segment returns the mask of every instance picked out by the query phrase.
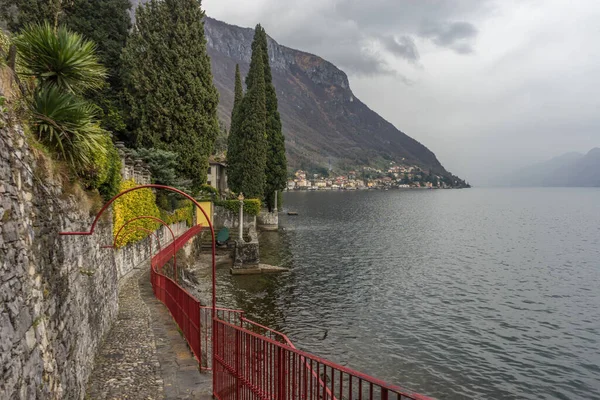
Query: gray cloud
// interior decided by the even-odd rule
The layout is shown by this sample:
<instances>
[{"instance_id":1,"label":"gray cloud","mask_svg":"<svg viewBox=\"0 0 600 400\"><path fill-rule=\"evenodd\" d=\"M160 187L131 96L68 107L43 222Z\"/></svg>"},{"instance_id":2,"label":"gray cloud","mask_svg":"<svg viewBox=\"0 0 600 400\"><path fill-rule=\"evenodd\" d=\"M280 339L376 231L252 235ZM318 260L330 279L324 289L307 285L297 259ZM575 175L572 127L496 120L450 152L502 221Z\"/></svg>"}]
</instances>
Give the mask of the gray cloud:
<instances>
[{"instance_id":1,"label":"gray cloud","mask_svg":"<svg viewBox=\"0 0 600 400\"><path fill-rule=\"evenodd\" d=\"M346 72L355 76L364 77L372 77L379 76L392 77L401 82L410 86L413 82L404 75L392 68L383 58L379 52L366 45L358 49L353 47L350 49L344 46L338 47L336 51L332 53L328 60L332 62L337 66L343 68Z\"/></svg>"},{"instance_id":2,"label":"gray cloud","mask_svg":"<svg viewBox=\"0 0 600 400\"><path fill-rule=\"evenodd\" d=\"M396 56L400 57L412 62L415 62L419 60L419 53L414 41L411 37L405 35L398 38L393 36L382 36L380 40L386 49Z\"/></svg>"},{"instance_id":3,"label":"gray cloud","mask_svg":"<svg viewBox=\"0 0 600 400\"><path fill-rule=\"evenodd\" d=\"M431 39L438 46L450 48L460 54L467 54L473 52L471 41L477 36L478 32L474 25L468 22L436 23L430 22L423 24L419 32L420 36Z\"/></svg>"},{"instance_id":4,"label":"gray cloud","mask_svg":"<svg viewBox=\"0 0 600 400\"><path fill-rule=\"evenodd\" d=\"M384 75L393 76L397 73L383 60L380 57L377 53L370 54L366 52L362 52L354 56L348 56L340 55L335 59L342 65L347 65L349 72L361 75L371 76L374 75Z\"/></svg>"},{"instance_id":5,"label":"gray cloud","mask_svg":"<svg viewBox=\"0 0 600 400\"><path fill-rule=\"evenodd\" d=\"M458 1L442 0L367 0L336 0L336 14L347 19L356 21L362 26L379 30L394 31L401 30L408 33L416 33L424 21L430 21L437 23L444 21L452 21L478 19L481 14L486 14L495 7L493 0L462 0Z\"/></svg>"}]
</instances>

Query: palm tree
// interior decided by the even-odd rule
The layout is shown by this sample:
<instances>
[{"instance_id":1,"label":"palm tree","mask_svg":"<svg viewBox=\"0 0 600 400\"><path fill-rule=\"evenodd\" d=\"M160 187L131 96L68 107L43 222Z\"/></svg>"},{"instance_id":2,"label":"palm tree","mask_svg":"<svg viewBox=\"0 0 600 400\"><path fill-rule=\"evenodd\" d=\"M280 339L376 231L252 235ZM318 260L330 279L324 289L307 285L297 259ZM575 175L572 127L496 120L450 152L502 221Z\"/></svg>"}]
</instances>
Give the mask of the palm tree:
<instances>
[{"instance_id":1,"label":"palm tree","mask_svg":"<svg viewBox=\"0 0 600 400\"><path fill-rule=\"evenodd\" d=\"M106 139L107 133L100 126L98 119L98 107L69 93L52 86L42 86L35 92L31 108L33 124L39 139L55 154L69 163L77 171L90 167L96 153L106 154Z\"/></svg>"},{"instance_id":2,"label":"palm tree","mask_svg":"<svg viewBox=\"0 0 600 400\"><path fill-rule=\"evenodd\" d=\"M63 27L53 28L47 22L43 24L35 24L26 26L20 35L14 39L23 71L21 75L33 76L37 82L31 103L32 124L39 140L43 143L60 158L66 160L77 173L93 167L93 160L98 158L98 154L105 156L107 151L106 144L107 133L99 126L99 108L80 97L85 92L99 89L105 84L106 70L99 62L95 52L95 44Z\"/></svg>"},{"instance_id":3,"label":"palm tree","mask_svg":"<svg viewBox=\"0 0 600 400\"><path fill-rule=\"evenodd\" d=\"M104 86L107 73L105 67L101 65L95 53L96 45L91 41L86 40L80 35L71 31L64 27L53 28L47 23L28 25L14 41L19 53L21 63L28 70L22 74L34 76L38 79L40 86L57 86L61 89L74 93L80 94L90 90L98 90Z\"/></svg>"}]
</instances>

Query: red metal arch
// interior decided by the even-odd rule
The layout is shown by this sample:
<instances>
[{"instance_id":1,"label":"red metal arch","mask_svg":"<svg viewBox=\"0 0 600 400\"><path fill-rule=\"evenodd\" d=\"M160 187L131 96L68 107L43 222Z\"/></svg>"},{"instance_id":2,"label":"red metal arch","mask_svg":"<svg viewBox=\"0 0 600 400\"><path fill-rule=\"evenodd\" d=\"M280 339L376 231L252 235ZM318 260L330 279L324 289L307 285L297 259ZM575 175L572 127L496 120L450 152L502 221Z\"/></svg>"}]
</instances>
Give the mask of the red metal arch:
<instances>
[{"instance_id":1,"label":"red metal arch","mask_svg":"<svg viewBox=\"0 0 600 400\"><path fill-rule=\"evenodd\" d=\"M157 241L157 246L160 252L161 246L160 239L156 232L146 228L142 227L135 226L130 229L132 230L125 232L130 234L133 230L138 231L143 231L155 237ZM102 248L114 248L114 246L112 245L105 245L107 246L102 246ZM150 244L150 254L152 253L151 250L151 241Z\"/></svg>"},{"instance_id":2,"label":"red metal arch","mask_svg":"<svg viewBox=\"0 0 600 400\"><path fill-rule=\"evenodd\" d=\"M133 222L137 220L146 219L150 219L160 223L161 224L167 228L171 234L172 238L172 240L175 240L175 236L174 233L167 223L163 220L159 218L153 216L149 216L143 215L144 216L139 216L131 219L125 222L117 232L117 233L114 238L113 245L113 247L116 247L116 244L119 236L122 230L128 225Z\"/></svg>"},{"instance_id":3,"label":"red metal arch","mask_svg":"<svg viewBox=\"0 0 600 400\"><path fill-rule=\"evenodd\" d=\"M149 234L154 236L157 240L157 246L160 251L161 247L160 239L156 233L156 232L146 228L142 227L135 226L135 227L130 228L134 230L147 232ZM102 248L115 248L114 244L112 245L106 245L100 247ZM129 231L127 232L132 232L130 231Z\"/></svg>"},{"instance_id":4,"label":"red metal arch","mask_svg":"<svg viewBox=\"0 0 600 400\"><path fill-rule=\"evenodd\" d=\"M216 318L216 245L214 228L211 220L206 212L200 204L190 195L178 189L165 185L151 184L147 184L134 187L121 192L109 200L98 213L93 221L89 232L60 232L59 235L92 235L96 225L100 217L107 208L118 198L132 191L133 191L145 188L151 188L168 190L179 194L185 197L194 203L195 206L199 208L207 221L211 233L212 249L212 319Z\"/></svg>"}]
</instances>

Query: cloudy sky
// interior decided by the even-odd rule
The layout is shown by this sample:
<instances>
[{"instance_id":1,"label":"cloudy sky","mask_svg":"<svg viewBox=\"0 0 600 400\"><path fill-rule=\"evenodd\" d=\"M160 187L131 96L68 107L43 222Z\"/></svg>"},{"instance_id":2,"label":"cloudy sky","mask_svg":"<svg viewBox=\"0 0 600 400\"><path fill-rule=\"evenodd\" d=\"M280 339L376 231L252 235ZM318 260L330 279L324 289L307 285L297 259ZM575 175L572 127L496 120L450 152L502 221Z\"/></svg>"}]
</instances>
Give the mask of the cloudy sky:
<instances>
[{"instance_id":1,"label":"cloudy sky","mask_svg":"<svg viewBox=\"0 0 600 400\"><path fill-rule=\"evenodd\" d=\"M600 145L600 1L595 0L217 0L202 0L208 15L232 24L251 27L260 21L271 36L281 44L316 54L334 63L348 74L353 91L361 100L400 129L429 147L447 169L476 184L494 183L491 178L523 166L571 151L585 152Z\"/></svg>"}]
</instances>

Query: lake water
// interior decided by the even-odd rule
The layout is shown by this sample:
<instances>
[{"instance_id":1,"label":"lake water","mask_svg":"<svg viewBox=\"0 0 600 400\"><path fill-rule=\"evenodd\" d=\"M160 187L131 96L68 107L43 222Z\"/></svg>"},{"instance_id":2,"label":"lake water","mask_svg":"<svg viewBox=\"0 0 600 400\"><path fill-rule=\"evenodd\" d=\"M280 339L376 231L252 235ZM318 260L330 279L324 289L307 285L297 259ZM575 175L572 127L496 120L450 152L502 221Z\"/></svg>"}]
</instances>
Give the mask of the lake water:
<instances>
[{"instance_id":1,"label":"lake water","mask_svg":"<svg viewBox=\"0 0 600 400\"><path fill-rule=\"evenodd\" d=\"M262 260L291 268L291 272L275 276L231 277L225 268L219 270L219 304L247 310L249 317L283 332L300 348L393 383L442 399L480 398L485 399L600 399L600 189L474 189L466 190L430 190L285 193L285 209L299 212L297 216L281 215L282 233L261 233Z\"/></svg>"}]
</instances>

